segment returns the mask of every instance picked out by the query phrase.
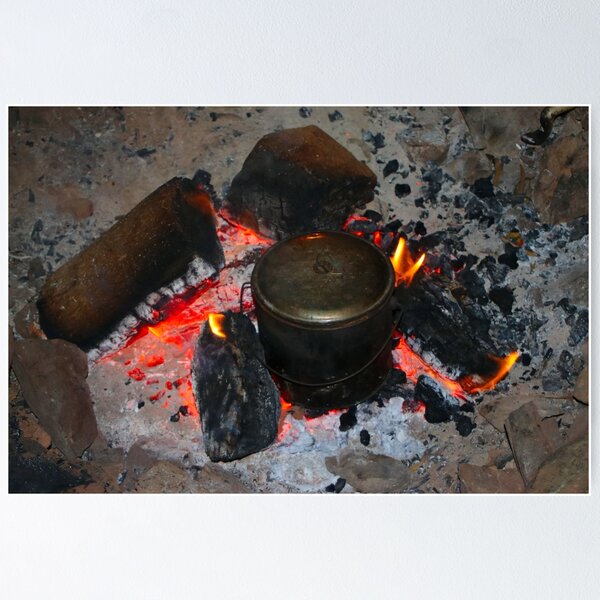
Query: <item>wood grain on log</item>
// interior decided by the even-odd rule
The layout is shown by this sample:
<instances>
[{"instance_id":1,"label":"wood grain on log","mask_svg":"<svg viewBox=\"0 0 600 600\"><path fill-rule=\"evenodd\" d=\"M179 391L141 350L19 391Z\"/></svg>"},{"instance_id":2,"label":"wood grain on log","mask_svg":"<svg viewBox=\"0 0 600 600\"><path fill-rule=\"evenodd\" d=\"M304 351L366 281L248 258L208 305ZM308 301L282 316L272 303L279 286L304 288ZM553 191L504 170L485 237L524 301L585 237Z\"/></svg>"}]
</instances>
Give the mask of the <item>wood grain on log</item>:
<instances>
[{"instance_id":1,"label":"wood grain on log","mask_svg":"<svg viewBox=\"0 0 600 600\"><path fill-rule=\"evenodd\" d=\"M89 246L48 277L40 292L37 304L40 311L40 321L46 335L51 338L59 337L83 346L90 345L151 292L184 273L193 256L199 256L219 269L224 263L223 252L216 234L214 211L208 193L195 187L189 178L173 178L144 199L124 217Z\"/></svg>"}]
</instances>

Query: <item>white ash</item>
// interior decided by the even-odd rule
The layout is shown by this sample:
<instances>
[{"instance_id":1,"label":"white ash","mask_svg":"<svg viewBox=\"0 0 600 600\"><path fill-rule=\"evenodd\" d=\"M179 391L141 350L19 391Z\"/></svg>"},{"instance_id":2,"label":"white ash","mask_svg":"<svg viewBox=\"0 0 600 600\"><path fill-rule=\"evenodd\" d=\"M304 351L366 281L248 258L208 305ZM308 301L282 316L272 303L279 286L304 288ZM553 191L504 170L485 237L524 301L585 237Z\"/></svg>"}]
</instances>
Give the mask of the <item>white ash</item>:
<instances>
[{"instance_id":1,"label":"white ash","mask_svg":"<svg viewBox=\"0 0 600 600\"><path fill-rule=\"evenodd\" d=\"M171 299L180 296L186 292L203 284L218 274L214 266L199 257L195 257L188 266L185 275L174 280L167 286L162 287L158 290L149 294L143 302L139 304L133 309L133 313L126 316L117 324L112 332L94 348L88 352L88 363L93 364L99 360L108 353L117 350L127 343L137 332L140 326L146 324L154 324L159 320L154 314L157 309Z\"/></svg>"}]
</instances>

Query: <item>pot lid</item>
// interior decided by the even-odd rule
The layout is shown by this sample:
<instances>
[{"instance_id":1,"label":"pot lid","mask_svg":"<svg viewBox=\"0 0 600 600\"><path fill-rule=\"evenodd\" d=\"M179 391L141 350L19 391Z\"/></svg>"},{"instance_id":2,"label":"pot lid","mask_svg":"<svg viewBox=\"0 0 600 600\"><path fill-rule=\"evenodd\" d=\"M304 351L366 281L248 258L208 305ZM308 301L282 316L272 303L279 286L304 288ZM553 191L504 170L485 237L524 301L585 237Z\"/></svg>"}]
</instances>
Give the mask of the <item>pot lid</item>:
<instances>
[{"instance_id":1,"label":"pot lid","mask_svg":"<svg viewBox=\"0 0 600 600\"><path fill-rule=\"evenodd\" d=\"M317 232L292 237L275 244L257 262L252 275L252 288L255 301L274 315L282 319L305 325L339 325L369 316L389 300L394 288L394 273L390 260L373 244L354 235L340 232Z\"/></svg>"}]
</instances>

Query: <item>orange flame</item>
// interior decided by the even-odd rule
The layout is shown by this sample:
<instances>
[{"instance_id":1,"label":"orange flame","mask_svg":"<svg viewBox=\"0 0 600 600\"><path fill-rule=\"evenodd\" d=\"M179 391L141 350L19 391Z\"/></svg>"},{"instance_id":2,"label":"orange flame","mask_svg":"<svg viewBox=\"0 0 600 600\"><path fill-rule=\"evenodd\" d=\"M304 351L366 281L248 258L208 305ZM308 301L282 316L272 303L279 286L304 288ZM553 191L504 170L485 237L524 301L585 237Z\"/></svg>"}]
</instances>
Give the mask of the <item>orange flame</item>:
<instances>
[{"instance_id":1,"label":"orange flame","mask_svg":"<svg viewBox=\"0 0 600 600\"><path fill-rule=\"evenodd\" d=\"M210 313L208 316L208 320L209 326L213 334L218 337L223 338L227 337L223 330L223 326L225 318L224 314L214 313Z\"/></svg>"},{"instance_id":2,"label":"orange flame","mask_svg":"<svg viewBox=\"0 0 600 600\"><path fill-rule=\"evenodd\" d=\"M395 367L403 370L411 381L416 382L420 374L424 374L436 380L452 393L456 397L462 400L466 400L466 396L493 389L499 381L506 376L519 357L519 352L515 351L503 358L489 355L491 359L499 365L497 372L485 381L479 375L461 377L458 381L450 379L429 365L417 354L411 348L405 338L401 338L393 354Z\"/></svg>"},{"instance_id":3,"label":"orange flame","mask_svg":"<svg viewBox=\"0 0 600 600\"><path fill-rule=\"evenodd\" d=\"M409 286L415 275L422 265L425 259L425 253L422 254L417 261L413 261L409 252L405 251L405 239L400 237L395 251L391 261L396 275L395 282L397 286L402 282Z\"/></svg>"},{"instance_id":4,"label":"orange flame","mask_svg":"<svg viewBox=\"0 0 600 600\"><path fill-rule=\"evenodd\" d=\"M469 376L461 379L460 384L469 394L473 394L493 389L499 381L503 379L508 373L519 357L519 351L513 351L510 354L503 358L492 356L490 354L490 358L499 365L498 370L495 375L488 379L483 381L479 384L475 384L474 377Z\"/></svg>"},{"instance_id":5,"label":"orange flame","mask_svg":"<svg viewBox=\"0 0 600 600\"><path fill-rule=\"evenodd\" d=\"M409 379L415 384L421 374L427 375L441 384L447 389L456 397L463 400L467 398L464 390L460 383L447 377L429 365L416 353L412 349L408 344L405 338L401 338L394 353L394 357L395 367L403 370Z\"/></svg>"}]
</instances>

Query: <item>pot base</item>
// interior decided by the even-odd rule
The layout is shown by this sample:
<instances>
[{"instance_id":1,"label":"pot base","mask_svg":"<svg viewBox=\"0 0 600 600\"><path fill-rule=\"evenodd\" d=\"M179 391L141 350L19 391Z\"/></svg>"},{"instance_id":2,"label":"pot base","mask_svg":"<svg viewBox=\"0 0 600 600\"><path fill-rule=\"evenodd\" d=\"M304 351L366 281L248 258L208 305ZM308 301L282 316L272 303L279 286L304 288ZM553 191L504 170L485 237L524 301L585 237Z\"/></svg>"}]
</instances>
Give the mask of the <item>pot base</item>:
<instances>
[{"instance_id":1,"label":"pot base","mask_svg":"<svg viewBox=\"0 0 600 600\"><path fill-rule=\"evenodd\" d=\"M375 359L361 371L348 379L331 385L320 386L300 384L283 379L272 373L273 378L279 387L286 400L293 404L304 408L325 410L345 408L353 406L366 400L376 393L383 384L392 366L391 352L393 344L391 340Z\"/></svg>"}]
</instances>

